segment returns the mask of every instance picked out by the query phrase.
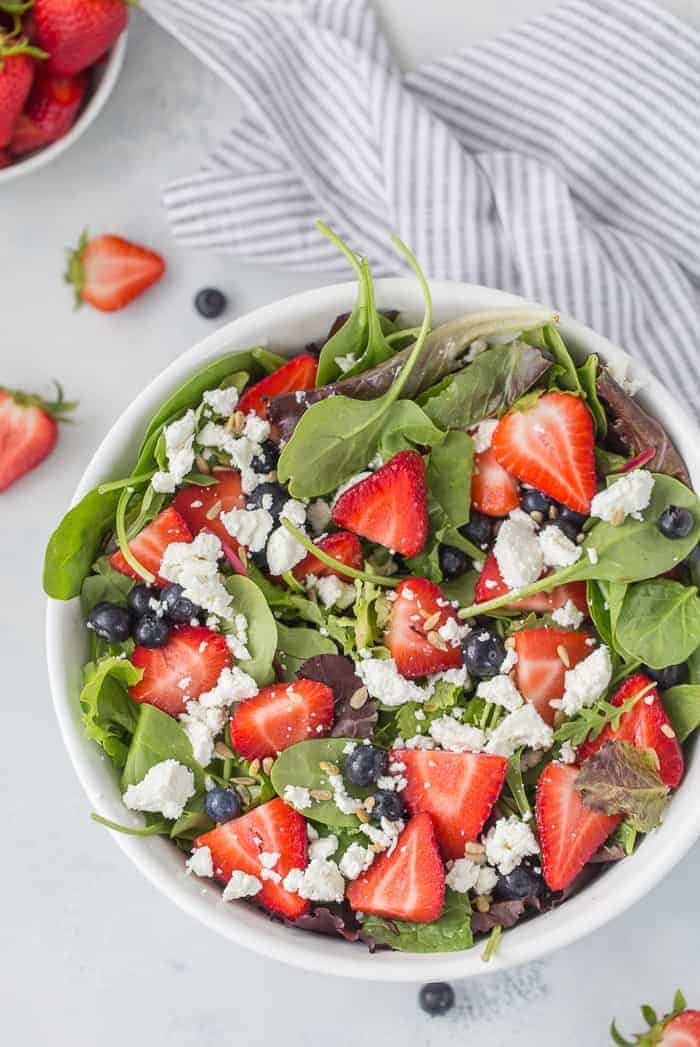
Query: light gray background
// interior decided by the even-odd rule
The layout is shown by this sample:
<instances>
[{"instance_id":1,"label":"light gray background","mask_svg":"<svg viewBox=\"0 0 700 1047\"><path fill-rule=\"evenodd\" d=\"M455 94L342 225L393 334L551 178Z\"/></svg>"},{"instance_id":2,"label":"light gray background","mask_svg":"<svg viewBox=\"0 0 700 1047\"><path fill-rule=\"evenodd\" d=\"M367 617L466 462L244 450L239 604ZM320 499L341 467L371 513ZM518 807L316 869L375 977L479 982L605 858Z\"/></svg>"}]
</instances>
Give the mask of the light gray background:
<instances>
[{"instance_id":1,"label":"light gray background","mask_svg":"<svg viewBox=\"0 0 700 1047\"><path fill-rule=\"evenodd\" d=\"M654 892L599 934L525 969L457 986L458 1007L446 1018L428 1019L417 1008L414 987L341 981L298 972L240 950L194 923L153 890L93 822L61 742L48 694L43 655L43 611L40 574L44 544L97 443L133 395L172 358L212 329L190 306L194 292L206 283L220 286L231 296L230 316L320 282L318 276L291 276L247 266L222 257L180 251L171 240L159 204L158 185L191 169L236 115L235 103L226 90L144 17L136 14L123 75L105 112L79 143L48 169L2 189L0 206L0 384L48 392L49 379L55 375L81 404L75 427L64 426L58 449L48 463L3 495L0 507L0 656L2 665L0 786L4 824L0 887L0 1039L9 1046L134 1047L161 1041L172 1047L215 1044L355 1047L362 1040L437 1046L467 1043L587 1047L609 1043L606 1030L612 1014L634 1029L637 1004L648 999L664 1008L680 984L700 1007L697 911L700 849L696 848ZM61 284L64 247L75 242L84 226L134 237L164 252L169 271L160 285L122 314L72 313L69 290ZM551 0L494 0L490 2L379 0L387 31L406 67L553 7ZM667 6L700 26L699 0L673 0Z\"/></svg>"}]
</instances>

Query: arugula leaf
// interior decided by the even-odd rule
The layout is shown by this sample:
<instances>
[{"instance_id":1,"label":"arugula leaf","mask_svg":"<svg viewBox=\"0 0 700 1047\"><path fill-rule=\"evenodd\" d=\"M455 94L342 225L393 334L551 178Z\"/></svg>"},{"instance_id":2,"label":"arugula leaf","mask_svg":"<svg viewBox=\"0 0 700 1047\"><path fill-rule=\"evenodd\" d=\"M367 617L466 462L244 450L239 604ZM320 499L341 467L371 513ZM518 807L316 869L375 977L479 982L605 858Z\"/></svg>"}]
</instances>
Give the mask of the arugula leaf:
<instances>
[{"instance_id":1,"label":"arugula leaf","mask_svg":"<svg viewBox=\"0 0 700 1047\"><path fill-rule=\"evenodd\" d=\"M666 578L657 578L629 586L617 618L615 632L618 642L631 657L656 669L684 662L700 645L700 600L697 589Z\"/></svg>"},{"instance_id":2,"label":"arugula leaf","mask_svg":"<svg viewBox=\"0 0 700 1047\"><path fill-rule=\"evenodd\" d=\"M331 793L327 771L321 769L321 763L334 765L342 770L345 760L344 750L351 738L324 738L304 741L291 746L280 753L272 767L271 778L274 789L279 796L283 796L286 786L299 786L323 793ZM314 800L311 807L304 809L303 813L307 819L335 828L358 828L360 823L355 814L343 814L333 801L329 800ZM345 781L346 792L357 799L364 799L372 793L374 787L360 789Z\"/></svg>"},{"instance_id":3,"label":"arugula leaf","mask_svg":"<svg viewBox=\"0 0 700 1047\"><path fill-rule=\"evenodd\" d=\"M452 526L457 528L468 522L470 510L470 496L473 460L473 442L467 434L458 430L450 430L443 441L433 448L428 459L427 480L429 489L433 497L440 506Z\"/></svg>"},{"instance_id":4,"label":"arugula leaf","mask_svg":"<svg viewBox=\"0 0 700 1047\"><path fill-rule=\"evenodd\" d=\"M670 718L678 739L681 744L700 726L700 684L681 684L666 690L661 696L664 707Z\"/></svg>"},{"instance_id":5,"label":"arugula leaf","mask_svg":"<svg viewBox=\"0 0 700 1047\"><path fill-rule=\"evenodd\" d=\"M606 726L610 725L616 731L619 727L621 718L634 707L637 702L654 688L655 684L651 681L646 687L642 687L633 695L618 707L602 699L596 702L591 706L580 709L576 716L565 722L554 732L554 742L561 743L568 742L577 747L587 740L593 741L598 738Z\"/></svg>"},{"instance_id":6,"label":"arugula leaf","mask_svg":"<svg viewBox=\"0 0 700 1047\"><path fill-rule=\"evenodd\" d=\"M190 768L194 775L197 790L202 790L204 786L204 777L202 767L195 761L191 744L185 732L175 719L153 706L145 703L140 705L137 722L122 775L122 786L125 790L128 786L141 782L151 768L164 760L173 759Z\"/></svg>"},{"instance_id":7,"label":"arugula leaf","mask_svg":"<svg viewBox=\"0 0 700 1047\"><path fill-rule=\"evenodd\" d=\"M378 586L369 582L362 582L353 609L355 617L355 642L358 650L369 649L375 646L381 639L390 616L390 606L382 589Z\"/></svg>"},{"instance_id":8,"label":"arugula leaf","mask_svg":"<svg viewBox=\"0 0 700 1047\"><path fill-rule=\"evenodd\" d=\"M87 662L83 672L83 686L79 699L82 712L83 727L86 737L95 741L102 747L117 768L124 767L127 757L129 739L136 729L139 707L128 694L127 687L140 682L143 672L126 659L113 656L104 659L97 663Z\"/></svg>"},{"instance_id":9,"label":"arugula leaf","mask_svg":"<svg viewBox=\"0 0 700 1047\"><path fill-rule=\"evenodd\" d=\"M274 680L273 663L278 643L278 627L265 597L260 589L250 578L239 575L232 575L224 578L224 585L233 598L233 611L244 615L248 624L247 646L252 659L239 661L241 669L251 675L260 686L265 686Z\"/></svg>"},{"instance_id":10,"label":"arugula leaf","mask_svg":"<svg viewBox=\"0 0 700 1047\"><path fill-rule=\"evenodd\" d=\"M631 826L641 832L647 833L659 825L669 797L669 791L660 778L658 757L654 749L640 749L626 742L612 741L605 743L599 750L584 761L575 781L575 788L580 793L582 802L591 810L608 814L624 814Z\"/></svg>"},{"instance_id":11,"label":"arugula leaf","mask_svg":"<svg viewBox=\"0 0 700 1047\"><path fill-rule=\"evenodd\" d=\"M283 671L282 677L286 680L294 679L304 661L315 656L325 654L337 654L337 650L332 640L323 636L316 630L302 627L290 627L278 621L277 626L278 642L277 655Z\"/></svg>"},{"instance_id":12,"label":"arugula leaf","mask_svg":"<svg viewBox=\"0 0 700 1047\"><path fill-rule=\"evenodd\" d=\"M471 906L467 894L461 894L448 889L442 914L438 920L425 924L385 918L371 915L366 917L362 924L361 938L388 946L400 951L418 953L434 953L458 951L471 948L474 944L471 926Z\"/></svg>"}]
</instances>

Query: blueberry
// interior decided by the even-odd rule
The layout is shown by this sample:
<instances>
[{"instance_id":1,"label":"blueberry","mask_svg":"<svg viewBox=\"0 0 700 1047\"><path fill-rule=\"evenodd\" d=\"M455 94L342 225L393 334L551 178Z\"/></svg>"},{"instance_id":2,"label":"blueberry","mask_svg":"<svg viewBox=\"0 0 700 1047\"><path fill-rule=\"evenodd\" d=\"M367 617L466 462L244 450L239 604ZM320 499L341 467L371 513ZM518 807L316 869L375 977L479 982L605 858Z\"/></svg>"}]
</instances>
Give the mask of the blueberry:
<instances>
[{"instance_id":1,"label":"blueberry","mask_svg":"<svg viewBox=\"0 0 700 1047\"><path fill-rule=\"evenodd\" d=\"M536 512L541 513L543 517L548 516L550 507L555 503L545 494L534 488L525 488L522 492L520 502L521 509L525 512L529 514Z\"/></svg>"},{"instance_id":2,"label":"blueberry","mask_svg":"<svg viewBox=\"0 0 700 1047\"><path fill-rule=\"evenodd\" d=\"M671 505L665 509L659 518L658 523L658 528L663 535L670 539L679 539L687 537L693 529L694 523L694 518L691 512L686 508Z\"/></svg>"},{"instance_id":3,"label":"blueberry","mask_svg":"<svg viewBox=\"0 0 700 1047\"><path fill-rule=\"evenodd\" d=\"M388 760L386 751L370 745L358 744L348 756L345 762L345 775L351 784L358 787L366 787L375 783L380 776L386 774Z\"/></svg>"},{"instance_id":4,"label":"blueberry","mask_svg":"<svg viewBox=\"0 0 700 1047\"><path fill-rule=\"evenodd\" d=\"M253 462L253 466L256 472L260 474L266 474L276 469L279 457L279 447L271 440L265 440L260 446L260 453L255 456Z\"/></svg>"},{"instance_id":5,"label":"blueberry","mask_svg":"<svg viewBox=\"0 0 700 1047\"><path fill-rule=\"evenodd\" d=\"M406 812L404 802L397 793L392 791L379 789L373 795L375 802L372 812L372 818L379 823L383 817L390 821L396 821L403 818Z\"/></svg>"},{"instance_id":6,"label":"blueberry","mask_svg":"<svg viewBox=\"0 0 700 1047\"><path fill-rule=\"evenodd\" d=\"M498 674L506 654L503 642L498 635L482 628L475 630L468 635L463 646L465 664L469 675L479 678L489 678Z\"/></svg>"},{"instance_id":7,"label":"blueberry","mask_svg":"<svg viewBox=\"0 0 700 1047\"><path fill-rule=\"evenodd\" d=\"M94 630L97 636L109 643L120 643L125 641L129 638L131 630L131 621L128 611L115 604L107 602L101 602L96 605L87 616L88 627Z\"/></svg>"},{"instance_id":8,"label":"blueberry","mask_svg":"<svg viewBox=\"0 0 700 1047\"><path fill-rule=\"evenodd\" d=\"M284 506L290 497L285 487L281 484L274 482L259 484L247 497L246 507L250 509L267 508L276 523Z\"/></svg>"},{"instance_id":9,"label":"blueberry","mask_svg":"<svg viewBox=\"0 0 700 1047\"><path fill-rule=\"evenodd\" d=\"M471 564L470 558L461 550L455 547L448 545L440 545L438 554L440 567L444 578L448 580L456 578L465 573Z\"/></svg>"},{"instance_id":10,"label":"blueberry","mask_svg":"<svg viewBox=\"0 0 700 1047\"><path fill-rule=\"evenodd\" d=\"M228 789L216 787L206 793L205 806L206 814L216 822L226 822L239 816L241 812L241 803L236 790L232 788Z\"/></svg>"},{"instance_id":11,"label":"blueberry","mask_svg":"<svg viewBox=\"0 0 700 1047\"><path fill-rule=\"evenodd\" d=\"M545 888L543 879L541 874L536 873L532 867L523 863L515 868L510 874L500 876L494 890L496 897L502 900L521 900L531 897L539 898L544 894Z\"/></svg>"},{"instance_id":12,"label":"blueberry","mask_svg":"<svg viewBox=\"0 0 700 1047\"><path fill-rule=\"evenodd\" d=\"M677 663L679 664L670 665L660 669L655 669L645 665L641 666L641 671L643 672L656 682L661 690L666 690L684 682L686 678L687 671L687 667L686 663Z\"/></svg>"},{"instance_id":13,"label":"blueberry","mask_svg":"<svg viewBox=\"0 0 700 1047\"><path fill-rule=\"evenodd\" d=\"M454 1006L455 1000L454 990L450 984L443 982L436 982L423 985L419 993L419 1004L422 1010L432 1016L442 1015L448 1012Z\"/></svg>"},{"instance_id":14,"label":"blueberry","mask_svg":"<svg viewBox=\"0 0 700 1047\"><path fill-rule=\"evenodd\" d=\"M562 515L560 515L550 522L564 533L572 542L576 542L581 529L579 525L574 521Z\"/></svg>"},{"instance_id":15,"label":"blueberry","mask_svg":"<svg viewBox=\"0 0 700 1047\"><path fill-rule=\"evenodd\" d=\"M580 533L589 518L586 514L577 512L565 506L559 506L559 514L558 519L565 519L577 528L577 533Z\"/></svg>"},{"instance_id":16,"label":"blueberry","mask_svg":"<svg viewBox=\"0 0 700 1047\"><path fill-rule=\"evenodd\" d=\"M136 584L130 591L127 597L127 608L134 618L139 618L152 610L151 604L151 600L159 601L160 597L160 593L158 589L142 584Z\"/></svg>"},{"instance_id":17,"label":"blueberry","mask_svg":"<svg viewBox=\"0 0 700 1047\"><path fill-rule=\"evenodd\" d=\"M148 612L138 619L134 627L134 640L140 646L148 648L160 648L167 644L170 634L170 626L166 618L153 612Z\"/></svg>"},{"instance_id":18,"label":"blueberry","mask_svg":"<svg viewBox=\"0 0 700 1047\"><path fill-rule=\"evenodd\" d=\"M161 602L165 616L174 624L189 624L193 619L197 619L202 613L202 609L187 597L183 596L183 587L175 583L171 583L162 590L161 597Z\"/></svg>"},{"instance_id":19,"label":"blueberry","mask_svg":"<svg viewBox=\"0 0 700 1047\"><path fill-rule=\"evenodd\" d=\"M213 288L203 288L197 294L194 301L195 307L201 316L207 319L214 319L219 317L223 312L227 305L227 298L219 289Z\"/></svg>"},{"instance_id":20,"label":"blueberry","mask_svg":"<svg viewBox=\"0 0 700 1047\"><path fill-rule=\"evenodd\" d=\"M472 512L468 523L459 528L459 533L480 548L487 546L492 537L492 521L489 517L477 512Z\"/></svg>"}]
</instances>

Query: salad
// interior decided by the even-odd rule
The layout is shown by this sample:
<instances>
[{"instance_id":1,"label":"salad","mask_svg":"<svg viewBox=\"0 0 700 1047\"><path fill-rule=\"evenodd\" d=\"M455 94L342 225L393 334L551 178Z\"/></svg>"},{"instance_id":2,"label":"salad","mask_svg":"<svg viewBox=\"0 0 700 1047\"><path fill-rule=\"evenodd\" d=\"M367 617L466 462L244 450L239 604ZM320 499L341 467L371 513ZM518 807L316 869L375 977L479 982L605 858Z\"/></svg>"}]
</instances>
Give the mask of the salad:
<instances>
[{"instance_id":1,"label":"salad","mask_svg":"<svg viewBox=\"0 0 700 1047\"><path fill-rule=\"evenodd\" d=\"M289 360L258 346L207 363L164 402L147 427L131 475L100 485L69 511L48 543L44 579L50 597L81 600L89 649L80 701L85 734L105 751L121 780L126 824L101 821L120 832L167 836L183 853L183 875L219 880L224 904L241 899L299 928L415 953L461 950L486 937L488 957L503 930L560 904L613 861L624 860L659 823L684 771L683 744L700 722L700 507L683 461L662 427L594 355L577 364L547 309L524 307L475 312L433 327L429 288L409 250L397 240L422 285L426 308L421 327L407 327L396 313L377 310L369 264L321 227L346 255L358 275L357 301L322 341Z\"/></svg>"}]
</instances>

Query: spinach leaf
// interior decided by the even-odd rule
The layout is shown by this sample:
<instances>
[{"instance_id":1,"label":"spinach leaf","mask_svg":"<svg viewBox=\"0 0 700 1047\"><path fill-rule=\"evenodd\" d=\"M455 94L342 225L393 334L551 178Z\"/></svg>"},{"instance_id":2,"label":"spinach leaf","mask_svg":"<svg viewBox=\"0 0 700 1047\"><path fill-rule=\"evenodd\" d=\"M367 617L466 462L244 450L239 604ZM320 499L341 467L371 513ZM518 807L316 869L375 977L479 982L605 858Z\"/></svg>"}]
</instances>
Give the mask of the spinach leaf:
<instances>
[{"instance_id":1,"label":"spinach leaf","mask_svg":"<svg viewBox=\"0 0 700 1047\"><path fill-rule=\"evenodd\" d=\"M679 741L682 744L700 725L700 684L683 684L671 688L662 693L662 702L670 718Z\"/></svg>"},{"instance_id":2,"label":"spinach leaf","mask_svg":"<svg viewBox=\"0 0 700 1047\"><path fill-rule=\"evenodd\" d=\"M615 635L623 649L633 658L656 669L684 662L700 645L700 600L697 589L669 579L657 578L632 585L628 588L616 622Z\"/></svg>"},{"instance_id":3,"label":"spinach leaf","mask_svg":"<svg viewBox=\"0 0 700 1047\"><path fill-rule=\"evenodd\" d=\"M283 679L288 680L294 679L300 667L307 659L324 654L337 654L336 646L330 638L322 636L317 630L300 627L291 627L278 622L277 626L278 642L277 656L283 671Z\"/></svg>"},{"instance_id":4,"label":"spinach leaf","mask_svg":"<svg viewBox=\"0 0 700 1047\"><path fill-rule=\"evenodd\" d=\"M316 381L316 386L322 386L338 379L342 372L336 361L338 357L347 357L350 353L357 359L362 355L367 339L367 322L368 306L367 285L368 271L364 270L356 256L343 245L342 249L355 269L358 277L358 295L351 313L342 325L325 343L320 353Z\"/></svg>"},{"instance_id":5,"label":"spinach leaf","mask_svg":"<svg viewBox=\"0 0 700 1047\"><path fill-rule=\"evenodd\" d=\"M97 489L93 489L78 503L70 509L51 536L45 554L43 584L46 594L55 599L67 600L79 595L82 583L98 553L102 541L112 526L119 497L118 490L101 495Z\"/></svg>"},{"instance_id":6,"label":"spinach leaf","mask_svg":"<svg viewBox=\"0 0 700 1047\"><path fill-rule=\"evenodd\" d=\"M688 674L688 679L691 684L700 684L700 647L692 653L687 662Z\"/></svg>"},{"instance_id":7,"label":"spinach leaf","mask_svg":"<svg viewBox=\"0 0 700 1047\"><path fill-rule=\"evenodd\" d=\"M628 459L605 448L602 448L596 445L594 451L596 470L601 476L606 477L612 474L620 472L627 463Z\"/></svg>"},{"instance_id":8,"label":"spinach leaf","mask_svg":"<svg viewBox=\"0 0 700 1047\"><path fill-rule=\"evenodd\" d=\"M277 794L282 797L287 786L299 786L323 793L330 792L328 773L321 769L320 763L335 765L341 770L345 761L344 750L351 738L325 738L304 741L291 746L280 753L271 770L271 780ZM360 823L355 815L342 813L331 798L330 800L314 800L313 805L302 812L306 818L333 828L358 828ZM360 789L345 782L347 794L363 800L373 792L372 787Z\"/></svg>"},{"instance_id":9,"label":"spinach leaf","mask_svg":"<svg viewBox=\"0 0 700 1047\"><path fill-rule=\"evenodd\" d=\"M277 617L299 618L317 626L322 626L324 622L324 616L318 604L295 592L279 587L269 580L252 562L248 561L247 568L248 576L256 585L263 595L267 603Z\"/></svg>"},{"instance_id":10,"label":"spinach leaf","mask_svg":"<svg viewBox=\"0 0 700 1047\"><path fill-rule=\"evenodd\" d=\"M255 583L248 578L240 575L233 575L225 578L224 585L234 599L233 608L234 614L243 614L247 620L248 625L247 646L251 654L251 659L239 661L241 669L251 675L260 686L265 686L274 680L273 663L278 641L278 628L264 595Z\"/></svg>"},{"instance_id":11,"label":"spinach leaf","mask_svg":"<svg viewBox=\"0 0 700 1047\"><path fill-rule=\"evenodd\" d=\"M273 373L288 362L288 358L261 347L250 349L250 353L253 360L265 374L269 374Z\"/></svg>"},{"instance_id":12,"label":"spinach leaf","mask_svg":"<svg viewBox=\"0 0 700 1047\"><path fill-rule=\"evenodd\" d=\"M572 392L581 396L583 392L576 366L560 333L553 325L547 324L541 332L545 346L549 351L555 362L556 380L556 387L562 390Z\"/></svg>"},{"instance_id":13,"label":"spinach leaf","mask_svg":"<svg viewBox=\"0 0 700 1047\"><path fill-rule=\"evenodd\" d=\"M586 401L594 422L595 432L598 438L603 439L607 433L607 417L603 406L599 398L596 384L599 365L599 358L594 354L590 354L582 366L578 368L577 374L581 389Z\"/></svg>"},{"instance_id":14,"label":"spinach leaf","mask_svg":"<svg viewBox=\"0 0 700 1047\"><path fill-rule=\"evenodd\" d=\"M605 645L612 649L613 643L612 626L609 607L609 602L607 598L607 583L592 580L588 580L586 594L589 613L598 634Z\"/></svg>"},{"instance_id":15,"label":"spinach leaf","mask_svg":"<svg viewBox=\"0 0 700 1047\"><path fill-rule=\"evenodd\" d=\"M109 602L125 608L127 595L135 583L133 579L111 568L107 557L100 559L95 566L96 573L86 577L83 582L80 594L82 611L86 617L99 602Z\"/></svg>"},{"instance_id":16,"label":"spinach leaf","mask_svg":"<svg viewBox=\"0 0 700 1047\"><path fill-rule=\"evenodd\" d=\"M80 696L83 727L86 737L95 741L102 747L117 768L123 767L127 758L129 737L135 732L139 707L128 694L127 687L140 681L143 671L125 659L114 656L106 658L97 663L90 662L84 667L83 686Z\"/></svg>"},{"instance_id":17,"label":"spinach leaf","mask_svg":"<svg viewBox=\"0 0 700 1047\"><path fill-rule=\"evenodd\" d=\"M129 786L141 782L151 768L164 760L173 759L190 768L193 772L197 789L202 790L204 786L204 777L202 768L194 759L191 743L185 732L175 719L151 705L143 703L140 707L138 718L122 775L122 785L124 789Z\"/></svg>"},{"instance_id":18,"label":"spinach leaf","mask_svg":"<svg viewBox=\"0 0 700 1047\"><path fill-rule=\"evenodd\" d=\"M467 607L473 602L475 586L479 576L479 572L475 570L471 570L455 579L442 583L441 587L446 598L452 601L457 601L461 607Z\"/></svg>"},{"instance_id":19,"label":"spinach leaf","mask_svg":"<svg viewBox=\"0 0 700 1047\"><path fill-rule=\"evenodd\" d=\"M468 522L470 509L470 497L473 457L473 442L467 434L458 430L448 432L443 442L434 447L429 457L427 475L428 487L433 497L440 505L451 525L457 528Z\"/></svg>"},{"instance_id":20,"label":"spinach leaf","mask_svg":"<svg viewBox=\"0 0 700 1047\"><path fill-rule=\"evenodd\" d=\"M474 944L471 926L471 907L468 896L448 889L442 914L439 919L427 924L396 920L370 915L362 923L361 937L400 951L418 953L434 953L458 951L471 948Z\"/></svg>"},{"instance_id":21,"label":"spinach leaf","mask_svg":"<svg viewBox=\"0 0 700 1047\"><path fill-rule=\"evenodd\" d=\"M183 839L192 840L197 836L214 828L215 822L206 814L204 809L206 794L201 792L188 799L183 812L169 830L169 834L172 839Z\"/></svg>"},{"instance_id":22,"label":"spinach leaf","mask_svg":"<svg viewBox=\"0 0 700 1047\"><path fill-rule=\"evenodd\" d=\"M400 451L412 449L416 446L436 447L444 440L446 434L435 426L414 400L399 400L391 405L386 415L379 441L379 450L384 462Z\"/></svg>"}]
</instances>

